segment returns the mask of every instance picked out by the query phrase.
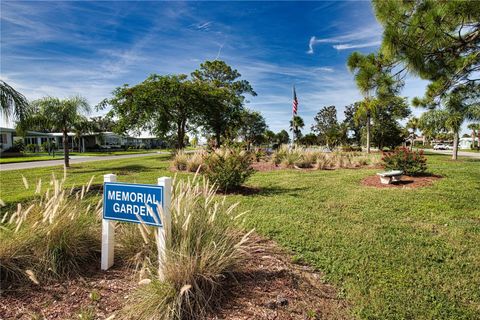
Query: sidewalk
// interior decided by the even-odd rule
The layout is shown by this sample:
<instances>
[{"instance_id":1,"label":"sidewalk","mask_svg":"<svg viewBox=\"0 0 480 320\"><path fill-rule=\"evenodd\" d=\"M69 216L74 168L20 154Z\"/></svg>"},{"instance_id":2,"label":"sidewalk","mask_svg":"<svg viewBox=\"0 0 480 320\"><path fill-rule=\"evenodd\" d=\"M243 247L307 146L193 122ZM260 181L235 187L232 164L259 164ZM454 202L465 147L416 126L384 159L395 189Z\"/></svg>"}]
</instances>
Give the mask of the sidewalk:
<instances>
[{"instance_id":1,"label":"sidewalk","mask_svg":"<svg viewBox=\"0 0 480 320\"><path fill-rule=\"evenodd\" d=\"M105 161L110 160L130 158L143 157L152 156L160 154L171 154L168 152L162 152L160 151L156 153L135 154L127 155L98 156L74 156L70 157L70 164L74 164L87 162L100 161L104 160ZM18 170L45 167L56 166L65 164L63 159L58 160L51 160L41 161L25 162L5 164L0 164L0 171Z\"/></svg>"}]
</instances>

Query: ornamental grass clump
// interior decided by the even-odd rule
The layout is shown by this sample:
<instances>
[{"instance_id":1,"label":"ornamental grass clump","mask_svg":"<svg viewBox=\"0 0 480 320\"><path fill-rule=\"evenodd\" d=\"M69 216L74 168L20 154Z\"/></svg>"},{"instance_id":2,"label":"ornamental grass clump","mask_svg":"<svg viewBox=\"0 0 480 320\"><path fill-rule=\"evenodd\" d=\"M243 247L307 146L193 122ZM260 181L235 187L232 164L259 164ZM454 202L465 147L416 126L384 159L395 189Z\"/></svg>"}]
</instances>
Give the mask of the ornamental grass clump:
<instances>
[{"instance_id":1,"label":"ornamental grass clump","mask_svg":"<svg viewBox=\"0 0 480 320\"><path fill-rule=\"evenodd\" d=\"M202 150L203 151L197 151L188 157L187 163L186 166L186 170L190 172L196 172L199 170L201 170L203 165L205 156L206 156L206 152Z\"/></svg>"},{"instance_id":2,"label":"ornamental grass clump","mask_svg":"<svg viewBox=\"0 0 480 320\"><path fill-rule=\"evenodd\" d=\"M254 173L254 169L251 167L252 163L252 156L247 151L239 149L221 148L214 151L205 156L203 172L207 179L218 187L220 191L229 191L237 189Z\"/></svg>"},{"instance_id":3,"label":"ornamental grass clump","mask_svg":"<svg viewBox=\"0 0 480 320\"><path fill-rule=\"evenodd\" d=\"M38 284L66 278L78 274L89 264L97 260L100 246L100 227L101 201L96 205L86 200L85 195L89 192L91 181L80 189L63 189L63 180L57 180L54 175L50 183L51 187L40 197L41 181L36 185L36 198L30 203L26 205L18 204L16 211L11 214L5 213L2 219L2 224L0 228L0 281L4 287L13 284L20 284L26 281L31 281ZM27 188L28 184L25 178L24 183Z\"/></svg>"},{"instance_id":4,"label":"ornamental grass clump","mask_svg":"<svg viewBox=\"0 0 480 320\"><path fill-rule=\"evenodd\" d=\"M157 263L157 255L150 257L142 269L138 290L132 294L125 308L121 311L120 317L130 319L203 319L217 306L222 303L224 285L230 274L238 271L251 249L249 238L250 233L243 232L240 226L243 214L236 211L237 204L227 204L225 198L221 199L215 198L216 188L205 179L201 182L197 182L197 174L193 180L174 182L171 210L171 228L166 230L166 249L162 261L162 269ZM145 232L144 239L155 243L154 231L149 235Z\"/></svg>"},{"instance_id":5,"label":"ornamental grass clump","mask_svg":"<svg viewBox=\"0 0 480 320\"><path fill-rule=\"evenodd\" d=\"M318 156L318 152L310 151L304 151L299 153L299 155L298 159L294 162L294 166L298 168L312 168L315 164Z\"/></svg>"},{"instance_id":6,"label":"ornamental grass clump","mask_svg":"<svg viewBox=\"0 0 480 320\"><path fill-rule=\"evenodd\" d=\"M392 152L385 152L383 155L382 160L386 169L391 170L400 170L404 172L404 174L412 176L417 176L425 174L427 168L426 159L423 153L423 150L418 151L411 151L407 148L403 147L397 149Z\"/></svg>"},{"instance_id":7,"label":"ornamental grass clump","mask_svg":"<svg viewBox=\"0 0 480 320\"><path fill-rule=\"evenodd\" d=\"M176 153L173 160L173 165L176 169L180 171L184 171L187 170L187 166L189 158L188 154L183 151L184 150L180 150L176 152Z\"/></svg>"}]
</instances>

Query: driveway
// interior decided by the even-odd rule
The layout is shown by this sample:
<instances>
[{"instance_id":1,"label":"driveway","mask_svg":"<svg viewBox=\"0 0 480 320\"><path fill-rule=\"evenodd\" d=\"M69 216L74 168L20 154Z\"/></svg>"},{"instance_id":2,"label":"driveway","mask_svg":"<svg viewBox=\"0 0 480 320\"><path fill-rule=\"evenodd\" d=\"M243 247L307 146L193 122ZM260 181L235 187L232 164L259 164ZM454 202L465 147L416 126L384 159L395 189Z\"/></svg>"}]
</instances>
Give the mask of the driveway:
<instances>
[{"instance_id":1,"label":"driveway","mask_svg":"<svg viewBox=\"0 0 480 320\"><path fill-rule=\"evenodd\" d=\"M133 158L151 156L158 154L171 154L168 152L160 152L154 153L135 154L127 155L98 156L70 156L70 164L74 164L87 162L98 161L105 161L118 159ZM27 169L63 165L64 161L63 158L59 160L49 160L43 161L25 162L5 164L0 164L0 171Z\"/></svg>"},{"instance_id":2,"label":"driveway","mask_svg":"<svg viewBox=\"0 0 480 320\"><path fill-rule=\"evenodd\" d=\"M480 159L480 153L476 152L472 152L460 151L458 152L458 156L465 157L469 157L477 159ZM449 155L451 156L453 151L451 150L438 150L428 149L428 153L429 152L438 154L442 154ZM426 151L427 153L427 150L425 150Z\"/></svg>"}]
</instances>

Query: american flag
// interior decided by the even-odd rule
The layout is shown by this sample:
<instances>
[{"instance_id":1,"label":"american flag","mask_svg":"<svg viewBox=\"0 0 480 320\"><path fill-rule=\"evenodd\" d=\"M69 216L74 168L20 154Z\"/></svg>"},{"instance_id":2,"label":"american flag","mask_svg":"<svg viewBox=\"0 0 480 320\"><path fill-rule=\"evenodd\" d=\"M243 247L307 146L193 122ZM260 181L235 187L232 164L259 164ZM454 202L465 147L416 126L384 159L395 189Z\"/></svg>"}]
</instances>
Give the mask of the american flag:
<instances>
[{"instance_id":1,"label":"american flag","mask_svg":"<svg viewBox=\"0 0 480 320\"><path fill-rule=\"evenodd\" d=\"M293 89L293 106L292 110L294 115L296 115L298 110L298 101L295 89L295 86Z\"/></svg>"}]
</instances>

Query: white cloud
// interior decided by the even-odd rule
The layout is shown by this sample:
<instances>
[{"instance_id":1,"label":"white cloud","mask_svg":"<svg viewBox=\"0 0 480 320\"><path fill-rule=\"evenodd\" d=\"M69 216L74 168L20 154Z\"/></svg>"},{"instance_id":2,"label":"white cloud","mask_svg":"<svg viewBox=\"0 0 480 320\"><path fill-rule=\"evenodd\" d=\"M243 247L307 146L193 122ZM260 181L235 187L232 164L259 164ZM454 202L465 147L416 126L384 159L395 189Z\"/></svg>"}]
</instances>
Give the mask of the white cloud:
<instances>
[{"instance_id":1,"label":"white cloud","mask_svg":"<svg viewBox=\"0 0 480 320\"><path fill-rule=\"evenodd\" d=\"M337 50L341 50L352 49L369 47L378 46L381 44L381 41L375 41L371 42L363 43L351 44L348 43L346 44L333 45L333 49L334 48Z\"/></svg>"},{"instance_id":2,"label":"white cloud","mask_svg":"<svg viewBox=\"0 0 480 320\"><path fill-rule=\"evenodd\" d=\"M319 44L325 43L326 44L337 44L332 46L335 50L343 50L347 49L369 47L379 45L381 40L382 30L380 26L376 23L366 27L364 27L359 30L336 36L324 38L317 38L316 36L312 36L309 41L307 54L314 54L314 47Z\"/></svg>"}]
</instances>

